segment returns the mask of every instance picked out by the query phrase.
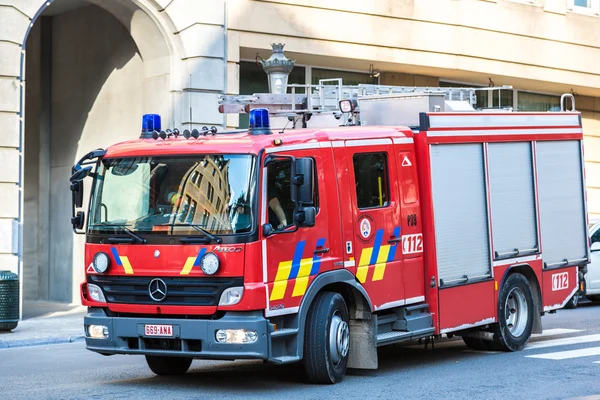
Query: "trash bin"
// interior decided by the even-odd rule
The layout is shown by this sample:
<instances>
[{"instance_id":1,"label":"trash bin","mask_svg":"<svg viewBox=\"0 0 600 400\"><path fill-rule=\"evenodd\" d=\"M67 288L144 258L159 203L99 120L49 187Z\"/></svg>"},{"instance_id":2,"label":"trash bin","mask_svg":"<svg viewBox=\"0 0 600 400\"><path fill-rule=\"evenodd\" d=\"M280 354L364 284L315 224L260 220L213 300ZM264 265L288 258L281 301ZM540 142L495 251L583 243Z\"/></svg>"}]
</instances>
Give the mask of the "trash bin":
<instances>
[{"instance_id":1,"label":"trash bin","mask_svg":"<svg viewBox=\"0 0 600 400\"><path fill-rule=\"evenodd\" d=\"M10 331L17 327L19 318L19 281L17 275L9 271L0 271L0 332Z\"/></svg>"}]
</instances>

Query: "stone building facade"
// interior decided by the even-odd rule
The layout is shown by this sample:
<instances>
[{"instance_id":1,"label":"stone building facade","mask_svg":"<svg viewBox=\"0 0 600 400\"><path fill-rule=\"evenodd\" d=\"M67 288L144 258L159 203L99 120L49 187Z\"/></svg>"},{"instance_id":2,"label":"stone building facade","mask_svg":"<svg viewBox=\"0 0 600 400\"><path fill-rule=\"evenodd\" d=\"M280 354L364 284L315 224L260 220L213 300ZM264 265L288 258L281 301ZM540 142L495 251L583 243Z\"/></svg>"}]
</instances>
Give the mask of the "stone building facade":
<instances>
[{"instance_id":1,"label":"stone building facade","mask_svg":"<svg viewBox=\"0 0 600 400\"><path fill-rule=\"evenodd\" d=\"M510 85L514 88L488 100L490 106L507 105L524 110L544 111L556 108L559 94L572 91L584 118L588 196L591 221L600 217L600 10L596 0L330 0L326 2L314 0L0 0L0 268L20 273L24 299L78 302L78 286L83 277L83 238L72 233L69 221L71 212L68 179L72 164L89 150L138 136L143 113L159 113L167 126L183 129L192 125L244 126L243 117L219 115L216 98L222 94L249 93L266 90L266 77L255 62L257 54L267 59L272 42L285 42L286 55L297 62L290 83L308 83L339 75L348 83L377 82L384 84L428 86L449 85Z\"/></svg>"}]
</instances>

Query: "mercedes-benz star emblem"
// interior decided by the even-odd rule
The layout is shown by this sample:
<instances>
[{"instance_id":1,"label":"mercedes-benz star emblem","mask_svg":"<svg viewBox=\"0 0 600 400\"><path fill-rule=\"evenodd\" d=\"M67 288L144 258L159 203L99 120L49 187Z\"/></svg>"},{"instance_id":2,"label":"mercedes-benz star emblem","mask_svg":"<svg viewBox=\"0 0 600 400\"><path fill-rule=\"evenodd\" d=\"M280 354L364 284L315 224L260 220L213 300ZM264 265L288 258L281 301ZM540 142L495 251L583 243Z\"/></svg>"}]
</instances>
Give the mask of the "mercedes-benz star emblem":
<instances>
[{"instance_id":1,"label":"mercedes-benz star emblem","mask_svg":"<svg viewBox=\"0 0 600 400\"><path fill-rule=\"evenodd\" d=\"M151 299L157 302L164 301L167 296L167 284L161 279L157 278L152 280L149 284L148 289L149 295Z\"/></svg>"}]
</instances>

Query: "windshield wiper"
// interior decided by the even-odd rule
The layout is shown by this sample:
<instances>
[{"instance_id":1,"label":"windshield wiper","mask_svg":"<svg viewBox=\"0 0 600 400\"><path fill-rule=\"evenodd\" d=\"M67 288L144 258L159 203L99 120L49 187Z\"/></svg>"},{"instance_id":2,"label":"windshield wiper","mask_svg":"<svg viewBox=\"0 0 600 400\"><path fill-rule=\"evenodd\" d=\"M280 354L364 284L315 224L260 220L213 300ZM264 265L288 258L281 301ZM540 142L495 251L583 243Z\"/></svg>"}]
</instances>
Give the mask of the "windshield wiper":
<instances>
[{"instance_id":1,"label":"windshield wiper","mask_svg":"<svg viewBox=\"0 0 600 400\"><path fill-rule=\"evenodd\" d=\"M174 224L165 224L162 226L166 225L174 227L179 226L188 227L192 227L198 231L200 232L211 240L216 242L217 244L221 244L223 240L219 237L217 237L211 234L206 230L201 227L205 225L201 225L199 224L181 223L177 224L173 223ZM179 240L183 243L186 243L191 241L189 240L194 238L183 238ZM205 238L201 238L199 239L203 239Z\"/></svg>"},{"instance_id":2,"label":"windshield wiper","mask_svg":"<svg viewBox=\"0 0 600 400\"><path fill-rule=\"evenodd\" d=\"M124 232L129 235L133 239L133 243L138 243L145 244L147 240L143 238L134 233L134 232L127 228L127 225L123 224L106 224L102 223L100 224L94 225L94 227L98 226L119 228L122 232ZM108 238L108 241L116 242L121 241L124 239L118 238ZM130 239L127 240L130 241Z\"/></svg>"}]
</instances>

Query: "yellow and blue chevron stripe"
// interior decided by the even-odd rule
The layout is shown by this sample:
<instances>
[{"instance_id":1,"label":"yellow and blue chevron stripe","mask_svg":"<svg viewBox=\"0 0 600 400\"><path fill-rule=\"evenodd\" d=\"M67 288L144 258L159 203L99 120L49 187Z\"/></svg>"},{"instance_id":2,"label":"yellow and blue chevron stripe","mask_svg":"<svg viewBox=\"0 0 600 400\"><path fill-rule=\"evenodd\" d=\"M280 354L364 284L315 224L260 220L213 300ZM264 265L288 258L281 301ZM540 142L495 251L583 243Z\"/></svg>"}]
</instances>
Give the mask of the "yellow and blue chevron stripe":
<instances>
[{"instance_id":1,"label":"yellow and blue chevron stripe","mask_svg":"<svg viewBox=\"0 0 600 400\"><path fill-rule=\"evenodd\" d=\"M270 298L270 301L279 300L284 298L289 280L295 279L295 285L292 293L292 297L303 296L306 292L310 276L314 276L320 271L321 259L316 254L311 258L302 258L307 241L299 241L296 246L293 259L289 261L283 261L279 263L277 272ZM316 248L323 247L326 240L324 237L317 240Z\"/></svg>"},{"instance_id":2,"label":"yellow and blue chevron stripe","mask_svg":"<svg viewBox=\"0 0 600 400\"><path fill-rule=\"evenodd\" d=\"M394 260L396 254L398 243L391 245L382 245L384 233L384 229L381 229L376 232L374 247L363 248L360 257L356 273L356 276L360 283L364 283L367 281L367 277L370 266L375 265L372 281L381 281L384 277L387 263ZM395 227L393 233L396 238L400 238L401 228L399 227Z\"/></svg>"},{"instance_id":3,"label":"yellow and blue chevron stripe","mask_svg":"<svg viewBox=\"0 0 600 400\"><path fill-rule=\"evenodd\" d=\"M206 248L202 248L199 252L197 256L193 257L188 257L184 266L180 273L180 275L189 275L193 267L200 267L200 260L204 255L206 252Z\"/></svg>"},{"instance_id":4,"label":"yellow and blue chevron stripe","mask_svg":"<svg viewBox=\"0 0 600 400\"><path fill-rule=\"evenodd\" d=\"M125 274L129 275L133 275L134 273L133 269L129 261L127 256L120 256L116 248L112 247L111 251L116 262L118 266L123 267Z\"/></svg>"}]
</instances>

